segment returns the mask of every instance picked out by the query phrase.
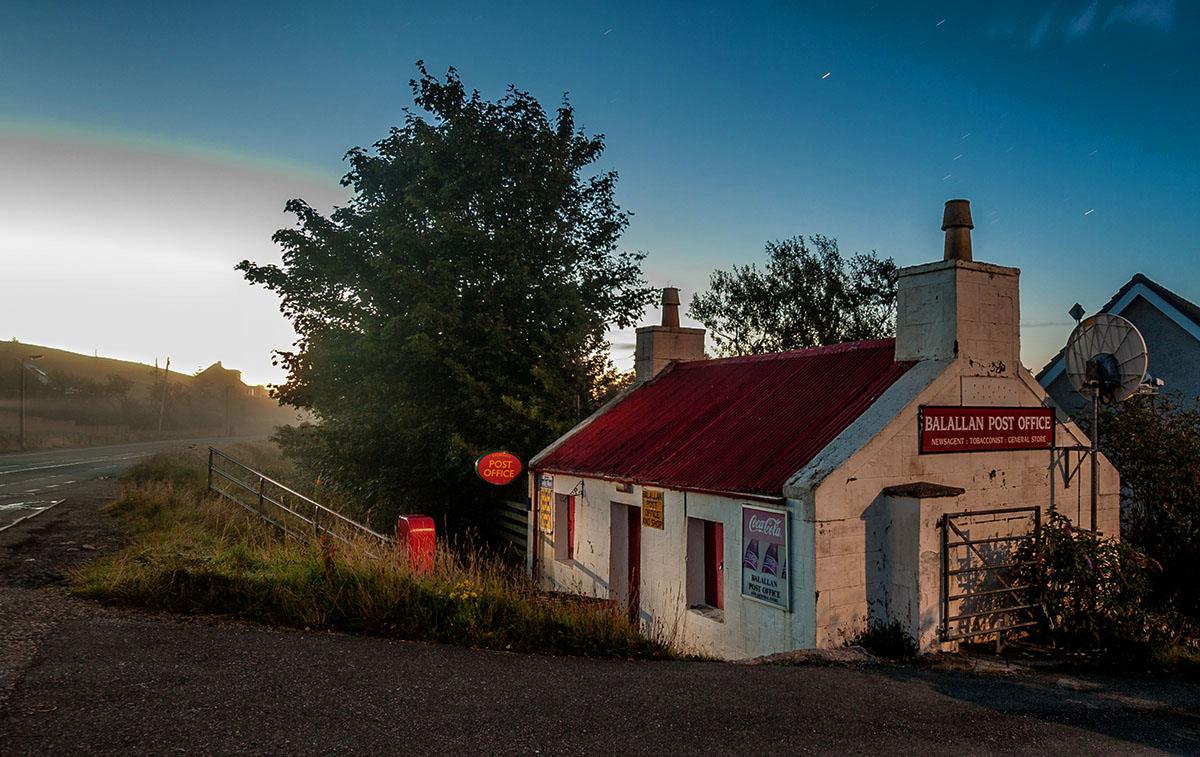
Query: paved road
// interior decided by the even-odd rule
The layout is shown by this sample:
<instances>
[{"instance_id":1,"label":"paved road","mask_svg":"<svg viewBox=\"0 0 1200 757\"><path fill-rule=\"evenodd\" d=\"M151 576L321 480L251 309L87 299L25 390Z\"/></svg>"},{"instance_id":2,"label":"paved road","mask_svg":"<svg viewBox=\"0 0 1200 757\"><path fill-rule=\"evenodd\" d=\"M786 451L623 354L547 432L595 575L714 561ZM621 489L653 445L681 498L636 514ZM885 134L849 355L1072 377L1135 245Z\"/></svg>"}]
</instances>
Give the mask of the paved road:
<instances>
[{"instance_id":1,"label":"paved road","mask_svg":"<svg viewBox=\"0 0 1200 757\"><path fill-rule=\"evenodd\" d=\"M1185 682L1089 680L1063 686L1058 676L999 678L901 668L771 667L714 663L605 661L521 655L349 636L131 616L66 620L49 635L0 719L0 739L9 754L634 754L951 753L1110 754L1200 751L1197 685Z\"/></svg>"},{"instance_id":2,"label":"paved road","mask_svg":"<svg viewBox=\"0 0 1200 757\"><path fill-rule=\"evenodd\" d=\"M70 494L73 486L99 478L121 474L140 459L167 448L190 445L227 444L237 440L225 438L181 441L157 441L101 447L55 450L0 455L0 530L58 505Z\"/></svg>"}]
</instances>

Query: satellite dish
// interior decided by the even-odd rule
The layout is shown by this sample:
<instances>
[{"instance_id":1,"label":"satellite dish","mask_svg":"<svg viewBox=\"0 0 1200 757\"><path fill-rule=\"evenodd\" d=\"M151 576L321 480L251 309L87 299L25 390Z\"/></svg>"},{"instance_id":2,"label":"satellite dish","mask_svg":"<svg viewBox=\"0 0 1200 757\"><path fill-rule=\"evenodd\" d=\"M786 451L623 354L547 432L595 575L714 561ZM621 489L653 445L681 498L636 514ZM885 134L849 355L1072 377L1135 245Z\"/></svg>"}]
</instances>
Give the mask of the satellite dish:
<instances>
[{"instance_id":1,"label":"satellite dish","mask_svg":"<svg viewBox=\"0 0 1200 757\"><path fill-rule=\"evenodd\" d=\"M1095 394L1105 403L1120 402L1137 392L1142 384L1148 367L1147 349L1143 338L1135 326L1125 318L1107 313L1101 313L1081 321L1071 334L1066 347L1066 370L1069 380L1076 391L1090 397Z\"/></svg>"}]
</instances>

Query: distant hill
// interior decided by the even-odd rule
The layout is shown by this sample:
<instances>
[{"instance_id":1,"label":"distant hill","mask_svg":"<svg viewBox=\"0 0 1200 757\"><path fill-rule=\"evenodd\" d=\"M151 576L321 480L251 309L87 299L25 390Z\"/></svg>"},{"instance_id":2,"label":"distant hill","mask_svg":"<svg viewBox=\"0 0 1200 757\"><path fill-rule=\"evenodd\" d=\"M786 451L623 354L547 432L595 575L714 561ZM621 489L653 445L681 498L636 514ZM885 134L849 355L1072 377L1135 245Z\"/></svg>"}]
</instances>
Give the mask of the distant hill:
<instances>
[{"instance_id":1,"label":"distant hill","mask_svg":"<svg viewBox=\"0 0 1200 757\"><path fill-rule=\"evenodd\" d=\"M20 365L22 356L41 355L25 372L26 400L26 448L93 445L159 438L159 415L162 410L162 437L176 437L267 434L275 427L308 418L293 408L280 407L265 387L244 384L240 372L215 363L194 376L135 362L79 354L50 347L9 341L0 343L0 451L17 449ZM166 383L166 402L163 406L163 379Z\"/></svg>"}]
</instances>

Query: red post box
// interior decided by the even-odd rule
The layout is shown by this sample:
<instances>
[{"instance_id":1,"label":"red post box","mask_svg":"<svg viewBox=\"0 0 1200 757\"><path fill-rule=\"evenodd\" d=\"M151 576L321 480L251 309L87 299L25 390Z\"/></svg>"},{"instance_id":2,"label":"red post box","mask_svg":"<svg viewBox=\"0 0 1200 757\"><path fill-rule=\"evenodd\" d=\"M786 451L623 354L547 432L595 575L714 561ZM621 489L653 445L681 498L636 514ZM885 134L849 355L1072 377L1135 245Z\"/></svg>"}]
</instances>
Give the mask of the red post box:
<instances>
[{"instance_id":1,"label":"red post box","mask_svg":"<svg viewBox=\"0 0 1200 757\"><path fill-rule=\"evenodd\" d=\"M423 574L433 569L436 540L434 519L426 515L413 515L400 515L397 522L396 533L397 548L402 554L406 554L410 567L415 572Z\"/></svg>"}]
</instances>

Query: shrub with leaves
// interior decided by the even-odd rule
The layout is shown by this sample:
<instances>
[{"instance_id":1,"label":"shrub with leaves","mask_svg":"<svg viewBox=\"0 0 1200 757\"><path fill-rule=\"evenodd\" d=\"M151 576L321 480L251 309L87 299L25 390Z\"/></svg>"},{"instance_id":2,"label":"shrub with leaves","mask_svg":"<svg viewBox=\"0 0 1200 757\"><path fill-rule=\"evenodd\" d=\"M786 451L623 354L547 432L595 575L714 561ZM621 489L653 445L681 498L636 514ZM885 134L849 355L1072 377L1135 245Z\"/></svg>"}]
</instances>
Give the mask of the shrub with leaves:
<instances>
[{"instance_id":1,"label":"shrub with leaves","mask_svg":"<svg viewBox=\"0 0 1200 757\"><path fill-rule=\"evenodd\" d=\"M898 621L893 620L888 622L873 622L853 640L852 644L861 646L873 654L886 659L902 659L915 656L918 651L917 643L905 630Z\"/></svg>"},{"instance_id":2,"label":"shrub with leaves","mask_svg":"<svg viewBox=\"0 0 1200 757\"><path fill-rule=\"evenodd\" d=\"M1162 564L1162 571L1151 576L1150 604L1157 610L1178 612L1194 629L1200 624L1200 582L1196 581L1195 559L1200 552L1200 411L1194 403L1185 403L1169 396L1132 398L1109 410L1101 420L1101 443L1103 452L1121 473L1123 493L1122 512L1122 538Z\"/></svg>"},{"instance_id":3,"label":"shrub with leaves","mask_svg":"<svg viewBox=\"0 0 1200 757\"><path fill-rule=\"evenodd\" d=\"M1157 564L1129 545L1073 526L1065 516L1052 510L1037 542L1025 542L1017 551L1019 583L1030 585L1031 604L1037 605L1049 637L1057 646L1067 649L1111 651L1131 646L1168 640L1174 634L1169 624L1148 609L1146 601L1152 575L1158 570Z\"/></svg>"}]
</instances>

